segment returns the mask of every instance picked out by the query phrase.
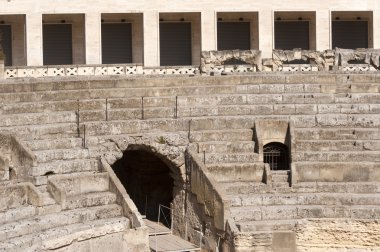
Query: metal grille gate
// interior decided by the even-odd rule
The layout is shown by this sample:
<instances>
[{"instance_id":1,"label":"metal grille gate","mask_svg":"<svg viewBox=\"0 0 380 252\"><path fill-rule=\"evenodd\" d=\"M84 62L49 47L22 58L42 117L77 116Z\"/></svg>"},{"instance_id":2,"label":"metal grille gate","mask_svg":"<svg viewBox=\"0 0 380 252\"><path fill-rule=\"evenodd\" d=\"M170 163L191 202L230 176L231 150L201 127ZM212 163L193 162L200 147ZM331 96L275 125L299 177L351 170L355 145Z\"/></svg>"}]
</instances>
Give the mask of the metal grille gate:
<instances>
[{"instance_id":1,"label":"metal grille gate","mask_svg":"<svg viewBox=\"0 0 380 252\"><path fill-rule=\"evenodd\" d=\"M264 146L264 163L268 163L270 166L271 170L289 170L289 165L288 150L287 146L281 143L273 142L274 143L269 143Z\"/></svg>"}]
</instances>

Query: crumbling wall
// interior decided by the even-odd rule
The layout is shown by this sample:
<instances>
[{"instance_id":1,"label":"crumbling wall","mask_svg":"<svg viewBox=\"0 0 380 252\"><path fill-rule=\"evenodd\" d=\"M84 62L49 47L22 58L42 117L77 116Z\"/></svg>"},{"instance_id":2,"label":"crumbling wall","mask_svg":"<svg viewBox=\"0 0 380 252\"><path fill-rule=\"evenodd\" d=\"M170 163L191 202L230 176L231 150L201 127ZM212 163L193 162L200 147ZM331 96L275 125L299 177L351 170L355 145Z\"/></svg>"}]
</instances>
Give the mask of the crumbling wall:
<instances>
[{"instance_id":1,"label":"crumbling wall","mask_svg":"<svg viewBox=\"0 0 380 252\"><path fill-rule=\"evenodd\" d=\"M17 179L21 180L27 178L31 169L30 168L36 165L36 158L34 154L23 144L15 137L11 135L7 134L0 134L0 181L2 180Z\"/></svg>"},{"instance_id":2,"label":"crumbling wall","mask_svg":"<svg viewBox=\"0 0 380 252\"><path fill-rule=\"evenodd\" d=\"M228 64L228 62L235 61L239 62L243 64L251 65L257 68L258 71L261 71L261 65L262 67L261 58L261 51L257 50L225 50L221 51L202 51L201 58L201 64L200 69L202 73L208 73L208 74L218 67L223 66Z\"/></svg>"},{"instance_id":3,"label":"crumbling wall","mask_svg":"<svg viewBox=\"0 0 380 252\"><path fill-rule=\"evenodd\" d=\"M250 66L257 71L328 71L332 70L353 71L380 71L380 49L344 49L338 48L331 50L318 51L314 50L302 50L296 48L292 50L283 50L273 49L272 58L261 58L261 52L257 50L236 50L214 51L203 51L201 57L201 64L200 68L202 73L208 74L218 72L218 68L222 67L226 68L230 61L235 61L239 62L234 65L236 72L239 72L239 64L245 64L246 68ZM300 69L288 69L292 66L300 66ZM224 69L225 74L226 73L235 71L228 71Z\"/></svg>"},{"instance_id":4,"label":"crumbling wall","mask_svg":"<svg viewBox=\"0 0 380 252\"><path fill-rule=\"evenodd\" d=\"M350 61L359 62L363 64L367 64L377 70L380 70L380 49L358 49L354 50L350 49L344 49L336 48L335 50L335 54L334 65L339 66L346 66L350 65Z\"/></svg>"}]
</instances>

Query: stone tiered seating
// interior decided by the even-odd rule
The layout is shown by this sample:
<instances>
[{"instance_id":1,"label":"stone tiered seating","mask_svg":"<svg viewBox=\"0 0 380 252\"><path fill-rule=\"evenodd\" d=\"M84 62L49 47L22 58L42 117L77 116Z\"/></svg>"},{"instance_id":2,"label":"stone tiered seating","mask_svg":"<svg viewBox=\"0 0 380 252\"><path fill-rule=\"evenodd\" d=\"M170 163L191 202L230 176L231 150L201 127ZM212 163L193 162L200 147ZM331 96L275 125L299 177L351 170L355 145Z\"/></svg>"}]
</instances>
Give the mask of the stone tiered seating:
<instances>
[{"instance_id":1,"label":"stone tiered seating","mask_svg":"<svg viewBox=\"0 0 380 252\"><path fill-rule=\"evenodd\" d=\"M354 75L347 80L347 75L259 75L255 76L198 77L188 78L147 78L81 81L14 83L0 85L0 131L13 132L29 146L37 157L38 165L32 168L31 175L38 191L42 194L43 204L53 206L37 218L49 220L54 213L61 217L73 213L79 222L68 223L64 222L38 229L39 237L44 237L55 228L67 225L67 235L80 229L79 218L86 211L110 212L110 216L94 213L89 225L101 225L104 217L112 223L123 223L129 227L128 220L122 217L115 195L110 192L107 185L108 175L99 172L97 157L110 149L103 150L96 147L115 134L120 136L143 135L162 136L166 134L176 134L188 137L213 177L223 188L231 204L231 215L241 232L252 232L262 235L262 240L268 242L273 231L292 231L299 218L380 218L380 209L377 195L380 191L380 120L379 116L380 86L374 78L363 75ZM263 178L265 167L255 149L253 126L256 120L265 118L287 120L293 122L294 130L295 150L292 159L300 181L290 181L287 173L273 172L270 182ZM34 232L31 228L29 233L13 235L9 237L25 244ZM101 187L85 190L79 186L82 179L97 185L99 178ZM14 219L4 225L15 225Z\"/></svg>"}]
</instances>

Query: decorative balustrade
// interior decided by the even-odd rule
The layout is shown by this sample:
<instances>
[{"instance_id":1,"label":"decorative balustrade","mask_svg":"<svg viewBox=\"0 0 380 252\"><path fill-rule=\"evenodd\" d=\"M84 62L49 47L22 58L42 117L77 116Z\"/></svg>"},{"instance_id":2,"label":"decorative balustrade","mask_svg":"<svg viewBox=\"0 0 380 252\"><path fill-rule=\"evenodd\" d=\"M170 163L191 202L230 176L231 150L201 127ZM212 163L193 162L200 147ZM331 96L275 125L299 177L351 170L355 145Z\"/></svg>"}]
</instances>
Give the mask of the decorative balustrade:
<instances>
[{"instance_id":1,"label":"decorative balustrade","mask_svg":"<svg viewBox=\"0 0 380 252\"><path fill-rule=\"evenodd\" d=\"M193 75L199 72L199 68L195 66L180 66L160 67L152 68L139 65L124 64L120 65L71 65L49 66L42 66L32 67L28 66L18 67L5 67L5 79L16 78L22 78L26 77L33 78L49 77L72 76L95 76L126 75Z\"/></svg>"}]
</instances>

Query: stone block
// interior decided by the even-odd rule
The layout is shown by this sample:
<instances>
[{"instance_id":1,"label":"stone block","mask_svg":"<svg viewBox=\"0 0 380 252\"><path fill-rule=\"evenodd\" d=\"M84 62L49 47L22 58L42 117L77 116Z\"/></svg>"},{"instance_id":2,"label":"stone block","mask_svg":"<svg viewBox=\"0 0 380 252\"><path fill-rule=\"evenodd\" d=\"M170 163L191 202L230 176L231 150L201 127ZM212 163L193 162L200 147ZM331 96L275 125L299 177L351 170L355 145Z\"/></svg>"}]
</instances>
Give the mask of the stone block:
<instances>
[{"instance_id":1,"label":"stone block","mask_svg":"<svg viewBox=\"0 0 380 252\"><path fill-rule=\"evenodd\" d=\"M264 105L270 104L274 104L281 103L282 101L282 95L280 94L268 95L270 94L260 94L256 95L247 95L247 103L250 104L266 104Z\"/></svg>"},{"instance_id":2,"label":"stone block","mask_svg":"<svg viewBox=\"0 0 380 252\"><path fill-rule=\"evenodd\" d=\"M313 115L318 113L318 106L313 104L296 104L295 107L295 113L298 114L309 115Z\"/></svg>"},{"instance_id":3,"label":"stone block","mask_svg":"<svg viewBox=\"0 0 380 252\"><path fill-rule=\"evenodd\" d=\"M303 93L304 91L304 84L285 84L284 87L284 92L287 93Z\"/></svg>"},{"instance_id":4,"label":"stone block","mask_svg":"<svg viewBox=\"0 0 380 252\"><path fill-rule=\"evenodd\" d=\"M288 115L296 114L295 113L295 105L291 105L287 104L288 105L274 105L273 108L273 114Z\"/></svg>"},{"instance_id":5,"label":"stone block","mask_svg":"<svg viewBox=\"0 0 380 252\"><path fill-rule=\"evenodd\" d=\"M305 95L303 94L283 94L282 97L282 103L287 104L303 104L305 101Z\"/></svg>"},{"instance_id":6,"label":"stone block","mask_svg":"<svg viewBox=\"0 0 380 252\"><path fill-rule=\"evenodd\" d=\"M260 87L260 93L267 94L279 94L284 93L284 84L261 84Z\"/></svg>"},{"instance_id":7,"label":"stone block","mask_svg":"<svg viewBox=\"0 0 380 252\"><path fill-rule=\"evenodd\" d=\"M320 84L304 84L304 92L307 93L320 93L322 88L322 85Z\"/></svg>"},{"instance_id":8,"label":"stone block","mask_svg":"<svg viewBox=\"0 0 380 252\"><path fill-rule=\"evenodd\" d=\"M287 205L285 206L263 206L262 209L262 220L276 220L293 219L297 217L297 207L293 205Z\"/></svg>"},{"instance_id":9,"label":"stone block","mask_svg":"<svg viewBox=\"0 0 380 252\"><path fill-rule=\"evenodd\" d=\"M284 75L263 75L262 78L262 83L265 84L272 84L287 83L286 80L286 76Z\"/></svg>"},{"instance_id":10,"label":"stone block","mask_svg":"<svg viewBox=\"0 0 380 252\"><path fill-rule=\"evenodd\" d=\"M273 106L271 105L252 105L251 107L250 105L250 110L249 114L254 115L269 115L273 114Z\"/></svg>"}]
</instances>

